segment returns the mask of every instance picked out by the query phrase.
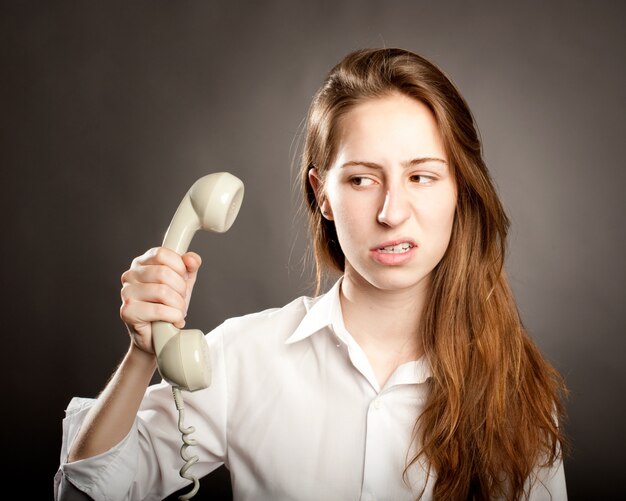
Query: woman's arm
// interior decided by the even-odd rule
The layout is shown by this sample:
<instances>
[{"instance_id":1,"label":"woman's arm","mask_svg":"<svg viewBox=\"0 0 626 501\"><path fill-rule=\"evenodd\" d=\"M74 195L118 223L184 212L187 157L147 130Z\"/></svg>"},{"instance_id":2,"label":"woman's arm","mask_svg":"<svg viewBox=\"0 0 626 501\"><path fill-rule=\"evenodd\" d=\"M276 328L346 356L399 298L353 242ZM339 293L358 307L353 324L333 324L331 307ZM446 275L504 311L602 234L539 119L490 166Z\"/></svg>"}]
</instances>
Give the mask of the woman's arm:
<instances>
[{"instance_id":1,"label":"woman's arm","mask_svg":"<svg viewBox=\"0 0 626 501\"><path fill-rule=\"evenodd\" d=\"M187 253L182 256L163 247L150 250L133 261L131 268L122 275L122 306L119 313L127 328L132 341L125 357L89 412L69 450L68 461L72 462L94 456L107 451L117 444L130 432L142 399L156 368L156 360L152 346L152 322L159 320L169 322L182 329L184 320L201 259L196 253Z\"/></svg>"},{"instance_id":2,"label":"woman's arm","mask_svg":"<svg viewBox=\"0 0 626 501\"><path fill-rule=\"evenodd\" d=\"M101 454L119 443L128 433L132 426L144 394L149 384L156 367L156 361L154 356L142 351L133 343L120 365L86 417L76 438L73 443L69 453L68 462L71 462Z\"/></svg>"}]
</instances>

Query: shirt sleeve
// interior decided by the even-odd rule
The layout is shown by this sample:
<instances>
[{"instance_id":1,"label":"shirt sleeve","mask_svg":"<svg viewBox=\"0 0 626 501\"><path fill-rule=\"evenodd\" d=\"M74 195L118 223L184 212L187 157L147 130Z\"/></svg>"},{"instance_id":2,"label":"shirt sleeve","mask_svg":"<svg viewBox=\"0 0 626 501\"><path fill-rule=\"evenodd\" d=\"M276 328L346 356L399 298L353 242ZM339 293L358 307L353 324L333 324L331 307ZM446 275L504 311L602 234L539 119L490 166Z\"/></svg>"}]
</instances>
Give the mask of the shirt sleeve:
<instances>
[{"instance_id":1,"label":"shirt sleeve","mask_svg":"<svg viewBox=\"0 0 626 501\"><path fill-rule=\"evenodd\" d=\"M179 415L174 403L171 388L166 382L149 387L144 396L134 424L127 436L118 444L109 450L93 457L69 463L67 459L70 447L95 399L74 397L67 408L63 424L60 466L55 477L55 500L60 501L77 500L74 487L96 501L129 500L160 500L191 483L178 474L185 462L180 455L182 437L178 427ZM184 404L184 426L196 429L188 437L197 441L198 445L188 448L187 455L198 455L198 462L189 468L188 473L199 478L209 473L224 463L226 455L226 414L227 402L222 332L219 327L206 336L212 361L212 382L209 388L193 392L183 392Z\"/></svg>"},{"instance_id":2,"label":"shirt sleeve","mask_svg":"<svg viewBox=\"0 0 626 501\"><path fill-rule=\"evenodd\" d=\"M66 415L63 421L63 429L60 467L55 478L55 499L63 501L77 498L74 487L94 499L114 499L101 494L100 484L111 480L111 476L116 479L115 485L129 485L132 481L132 470L128 466L133 463L136 456L137 446L137 426L133 427L127 436L118 444L108 451L90 458L67 464L67 458L70 446L75 438L86 415L91 407L95 404L96 400L78 397L74 397L66 410Z\"/></svg>"},{"instance_id":3,"label":"shirt sleeve","mask_svg":"<svg viewBox=\"0 0 626 501\"><path fill-rule=\"evenodd\" d=\"M568 501L563 462L562 457L550 467L543 467L538 469L534 477L530 492L529 501Z\"/></svg>"}]
</instances>

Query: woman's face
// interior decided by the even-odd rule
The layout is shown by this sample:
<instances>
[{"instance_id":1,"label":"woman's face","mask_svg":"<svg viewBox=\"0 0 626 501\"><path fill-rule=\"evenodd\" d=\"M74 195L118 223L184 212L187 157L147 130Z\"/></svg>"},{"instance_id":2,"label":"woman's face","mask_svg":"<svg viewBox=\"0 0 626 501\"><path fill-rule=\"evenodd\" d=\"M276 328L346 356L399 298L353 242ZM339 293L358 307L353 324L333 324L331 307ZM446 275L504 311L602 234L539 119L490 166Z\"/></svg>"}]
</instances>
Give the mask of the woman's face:
<instances>
[{"instance_id":1,"label":"woman's face","mask_svg":"<svg viewBox=\"0 0 626 501\"><path fill-rule=\"evenodd\" d=\"M442 258L449 243L456 206L456 186L447 161L442 138L433 115L422 102L397 93L385 97L370 99L354 107L341 119L336 158L327 173L323 185L316 170L311 170L310 177L325 217L334 221L340 245L346 257L345 277L358 284L383 290L394 290L414 288L424 289L432 271Z\"/></svg>"}]
</instances>

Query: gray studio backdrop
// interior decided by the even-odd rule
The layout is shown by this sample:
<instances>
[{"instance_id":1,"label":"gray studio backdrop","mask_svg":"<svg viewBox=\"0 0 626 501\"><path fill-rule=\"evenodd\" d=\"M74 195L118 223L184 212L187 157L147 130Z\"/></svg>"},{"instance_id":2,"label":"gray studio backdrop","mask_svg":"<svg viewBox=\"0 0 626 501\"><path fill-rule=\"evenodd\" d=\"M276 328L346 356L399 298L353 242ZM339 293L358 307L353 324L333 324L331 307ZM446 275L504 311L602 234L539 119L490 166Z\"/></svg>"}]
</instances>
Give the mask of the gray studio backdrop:
<instances>
[{"instance_id":1,"label":"gray studio backdrop","mask_svg":"<svg viewBox=\"0 0 626 501\"><path fill-rule=\"evenodd\" d=\"M567 430L574 445L565 467L571 499L623 499L626 493L622 480L625 411L624 232L624 110L626 102L624 8L620 2L445 2L407 1L297 2L284 0L251 2L81 2L2 2L0 40L2 64L0 125L3 223L2 257L4 350L3 379L11 397L4 405L3 425L5 466L26 472L31 499L49 498L59 452L63 411L72 395L96 396L125 352L128 340L118 315L120 276L134 257L159 243L181 197L195 179L210 172L228 170L245 181L246 195L238 220L226 235L198 234L191 247L203 256L204 263L187 324L207 331L228 317L284 304L298 295L311 293L311 272L302 264L307 241L304 221L297 213L299 198L293 164L299 145L299 131L311 97L329 68L350 50L366 46L400 46L419 52L441 66L460 88L474 112L483 137L486 158L512 221L508 270L526 326L549 359L563 372L571 389Z\"/></svg>"}]
</instances>

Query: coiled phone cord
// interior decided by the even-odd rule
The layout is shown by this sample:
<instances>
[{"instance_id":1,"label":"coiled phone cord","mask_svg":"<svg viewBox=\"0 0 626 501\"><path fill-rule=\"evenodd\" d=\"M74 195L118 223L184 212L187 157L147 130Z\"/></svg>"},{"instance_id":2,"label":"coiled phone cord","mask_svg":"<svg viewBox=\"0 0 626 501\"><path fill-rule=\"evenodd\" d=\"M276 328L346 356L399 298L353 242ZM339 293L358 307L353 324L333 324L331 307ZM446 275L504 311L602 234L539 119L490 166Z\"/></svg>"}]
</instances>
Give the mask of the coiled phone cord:
<instances>
[{"instance_id":1,"label":"coiled phone cord","mask_svg":"<svg viewBox=\"0 0 626 501\"><path fill-rule=\"evenodd\" d=\"M182 435L183 444L180 450L180 454L185 463L179 473L181 477L193 481L193 489L186 494L179 496L179 501L186 501L192 498L199 491L199 480L194 476L187 473L188 469L200 459L197 455L187 455L187 448L191 446L197 445L197 440L188 437L196 429L192 426L185 428L183 424L184 418L184 404L181 390L173 385L172 390L176 406L179 412L178 428Z\"/></svg>"}]
</instances>

